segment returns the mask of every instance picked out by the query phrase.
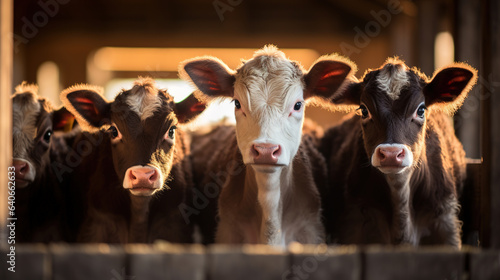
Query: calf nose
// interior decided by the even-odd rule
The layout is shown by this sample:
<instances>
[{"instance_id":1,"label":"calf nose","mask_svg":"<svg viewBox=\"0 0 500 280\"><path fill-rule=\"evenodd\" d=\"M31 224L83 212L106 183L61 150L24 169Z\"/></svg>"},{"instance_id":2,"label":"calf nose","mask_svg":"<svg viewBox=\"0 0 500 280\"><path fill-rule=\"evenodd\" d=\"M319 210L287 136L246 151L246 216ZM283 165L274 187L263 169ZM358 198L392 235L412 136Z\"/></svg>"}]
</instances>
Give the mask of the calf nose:
<instances>
[{"instance_id":1,"label":"calf nose","mask_svg":"<svg viewBox=\"0 0 500 280\"><path fill-rule=\"evenodd\" d=\"M146 187L153 188L155 184L155 183L158 179L159 178L158 173L155 168L149 167L137 167L133 168L130 168L127 175L130 181L131 185L132 188L137 187Z\"/></svg>"},{"instance_id":2,"label":"calf nose","mask_svg":"<svg viewBox=\"0 0 500 280\"><path fill-rule=\"evenodd\" d=\"M271 144L265 143L258 143L260 144L256 144L252 145L252 154L254 161L255 164L277 164L279 156L281 155L281 149L280 145Z\"/></svg>"},{"instance_id":3,"label":"calf nose","mask_svg":"<svg viewBox=\"0 0 500 280\"><path fill-rule=\"evenodd\" d=\"M382 166L402 166L403 162L405 158L405 151L403 148L399 147L390 146L388 147L379 147L378 152L377 150L377 155L379 158L381 167Z\"/></svg>"},{"instance_id":4,"label":"calf nose","mask_svg":"<svg viewBox=\"0 0 500 280\"><path fill-rule=\"evenodd\" d=\"M30 168L28 163L26 161L20 160L13 160L13 165L15 168L15 172L16 178L20 179L24 179L26 175L30 172Z\"/></svg>"}]
</instances>

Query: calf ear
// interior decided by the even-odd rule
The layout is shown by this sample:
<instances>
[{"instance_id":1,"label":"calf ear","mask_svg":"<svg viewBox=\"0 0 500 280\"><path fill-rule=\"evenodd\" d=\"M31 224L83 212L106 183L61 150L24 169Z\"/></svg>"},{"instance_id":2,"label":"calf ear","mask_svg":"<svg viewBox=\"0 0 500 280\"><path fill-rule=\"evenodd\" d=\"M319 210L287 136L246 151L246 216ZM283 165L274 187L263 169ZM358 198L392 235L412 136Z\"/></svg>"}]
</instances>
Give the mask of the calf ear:
<instances>
[{"instance_id":1,"label":"calf ear","mask_svg":"<svg viewBox=\"0 0 500 280\"><path fill-rule=\"evenodd\" d=\"M180 123L186 123L190 121L204 111L206 107L206 103L201 102L192 94L191 94L181 102L175 104L174 110L176 114L177 118Z\"/></svg>"},{"instance_id":2,"label":"calf ear","mask_svg":"<svg viewBox=\"0 0 500 280\"><path fill-rule=\"evenodd\" d=\"M72 113L83 130L93 132L98 130L102 126L111 123L110 116L111 118L111 104L106 101L100 94L101 90L91 86L84 85L82 86L77 86L69 88L62 92L60 96L65 107Z\"/></svg>"},{"instance_id":3,"label":"calf ear","mask_svg":"<svg viewBox=\"0 0 500 280\"><path fill-rule=\"evenodd\" d=\"M476 82L477 78L477 71L468 65L464 64L455 64L437 72L429 83L423 87L423 91L425 98L425 102L427 106L435 104L438 110L444 111L452 113L461 106L468 93Z\"/></svg>"},{"instance_id":4,"label":"calf ear","mask_svg":"<svg viewBox=\"0 0 500 280\"><path fill-rule=\"evenodd\" d=\"M196 58L182 62L179 68L179 74L182 79L192 82L202 93L208 97L233 97L233 88L235 79L233 72L228 66L218 59L213 57L203 57L199 58Z\"/></svg>"},{"instance_id":5,"label":"calf ear","mask_svg":"<svg viewBox=\"0 0 500 280\"><path fill-rule=\"evenodd\" d=\"M330 99L345 83L346 78L353 75L357 68L355 64L347 59L336 55L322 56L315 62L304 78L305 84L306 85L305 96L307 98L316 96L321 98Z\"/></svg>"},{"instance_id":6,"label":"calf ear","mask_svg":"<svg viewBox=\"0 0 500 280\"><path fill-rule=\"evenodd\" d=\"M62 130L66 132L70 131L73 127L74 120L74 116L64 107L61 107L61 108L53 112L52 120L53 124L53 129L54 131L58 130Z\"/></svg>"}]
</instances>

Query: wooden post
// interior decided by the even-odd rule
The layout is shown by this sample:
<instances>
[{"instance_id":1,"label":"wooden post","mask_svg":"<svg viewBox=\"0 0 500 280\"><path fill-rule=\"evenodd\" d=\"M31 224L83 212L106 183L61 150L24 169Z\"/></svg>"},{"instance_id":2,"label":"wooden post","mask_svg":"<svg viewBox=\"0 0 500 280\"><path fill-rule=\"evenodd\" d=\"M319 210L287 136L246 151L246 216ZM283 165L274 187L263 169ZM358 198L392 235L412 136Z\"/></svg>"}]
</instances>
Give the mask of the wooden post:
<instances>
[{"instance_id":1,"label":"wooden post","mask_svg":"<svg viewBox=\"0 0 500 280\"><path fill-rule=\"evenodd\" d=\"M11 135L12 127L12 123L11 102L10 97L12 93L13 57L13 43L12 39L13 29L13 0L0 0L0 115L0 185L0 244L6 245L6 240L7 202L7 176L8 168L11 164L12 156L12 139Z\"/></svg>"},{"instance_id":2,"label":"wooden post","mask_svg":"<svg viewBox=\"0 0 500 280\"><path fill-rule=\"evenodd\" d=\"M479 81L481 89L482 99L482 112L481 116L482 128L483 185L482 198L482 217L484 220L482 232L486 239L485 247L500 248L500 140L500 125L497 123L500 118L500 75L500 6L499 1L483 0L482 3L482 49L482 64L480 77L484 78Z\"/></svg>"},{"instance_id":3,"label":"wooden post","mask_svg":"<svg viewBox=\"0 0 500 280\"><path fill-rule=\"evenodd\" d=\"M461 61L466 62L478 70L480 66L480 48L481 42L480 23L480 2L465 0L460 0L456 2L457 9L456 22L456 38L455 42L456 50L456 61ZM480 149L480 86L475 86L468 96L463 105L455 117L455 129L459 138L463 145L466 152L467 157L477 159L481 158Z\"/></svg>"}]
</instances>

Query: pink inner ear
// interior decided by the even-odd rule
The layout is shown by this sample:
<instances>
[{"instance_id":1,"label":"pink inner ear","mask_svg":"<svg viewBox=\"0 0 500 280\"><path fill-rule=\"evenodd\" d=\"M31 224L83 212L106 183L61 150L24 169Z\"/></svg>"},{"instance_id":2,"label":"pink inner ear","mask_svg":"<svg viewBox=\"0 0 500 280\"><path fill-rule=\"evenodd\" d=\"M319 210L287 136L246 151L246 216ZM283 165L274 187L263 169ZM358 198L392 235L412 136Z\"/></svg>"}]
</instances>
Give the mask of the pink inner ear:
<instances>
[{"instance_id":1,"label":"pink inner ear","mask_svg":"<svg viewBox=\"0 0 500 280\"><path fill-rule=\"evenodd\" d=\"M97 109L94 105L94 104L91 99L86 98L78 97L74 99L76 100L79 104L80 102L79 106L82 110L87 111L93 111L96 115L98 114Z\"/></svg>"},{"instance_id":2,"label":"pink inner ear","mask_svg":"<svg viewBox=\"0 0 500 280\"><path fill-rule=\"evenodd\" d=\"M336 71L332 71L325 74L319 79L322 80L323 80L333 76L338 76L344 73L342 70L334 70Z\"/></svg>"},{"instance_id":3,"label":"pink inner ear","mask_svg":"<svg viewBox=\"0 0 500 280\"><path fill-rule=\"evenodd\" d=\"M455 77L448 82L448 85L450 85L454 83L461 82L465 81L466 79L466 77L462 76L458 76L456 77Z\"/></svg>"},{"instance_id":4,"label":"pink inner ear","mask_svg":"<svg viewBox=\"0 0 500 280\"><path fill-rule=\"evenodd\" d=\"M190 107L190 111L193 112L200 112L205 110L206 106L204 103L198 103L194 104L194 105Z\"/></svg>"}]
</instances>

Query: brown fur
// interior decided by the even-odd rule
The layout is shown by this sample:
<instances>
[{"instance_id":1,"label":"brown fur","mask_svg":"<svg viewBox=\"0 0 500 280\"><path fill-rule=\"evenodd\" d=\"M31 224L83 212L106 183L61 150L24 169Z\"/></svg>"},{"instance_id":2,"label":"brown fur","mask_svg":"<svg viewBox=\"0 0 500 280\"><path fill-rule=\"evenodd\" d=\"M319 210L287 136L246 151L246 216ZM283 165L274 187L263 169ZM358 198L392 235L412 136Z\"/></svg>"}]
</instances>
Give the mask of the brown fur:
<instances>
[{"instance_id":1,"label":"brown fur","mask_svg":"<svg viewBox=\"0 0 500 280\"><path fill-rule=\"evenodd\" d=\"M171 128L180 121L176 118L188 119L194 115L191 105L196 105L188 97L189 106L182 106L186 111L178 111L172 97L165 91L155 89L153 79L141 78L134 85L132 90L121 92L111 104L101 98L92 86L80 86L64 91L62 95L63 102L72 104L68 106L77 119L88 118L84 122L89 133L85 133L74 143L74 148L91 144L73 173L72 181L76 190L75 197L81 197L80 207L85 209L80 217L81 226L78 239L81 242L107 242L111 243L152 242L157 239L187 243L192 242L193 226L185 223L178 207L190 196L192 185L192 172L188 156L189 152L189 143L180 126L176 131L174 139L166 138ZM157 167L164 179L163 186L150 195L138 196L123 187L126 170L137 165ZM148 95L152 100L146 100L146 104L138 104L142 109L131 108L129 102L131 96L140 101L145 99L137 95ZM122 138L113 141L112 132L107 130L112 126L117 128ZM98 133L93 132L100 128Z\"/></svg>"},{"instance_id":2,"label":"brown fur","mask_svg":"<svg viewBox=\"0 0 500 280\"><path fill-rule=\"evenodd\" d=\"M49 142L44 141L43 136L48 130L54 131L60 128L56 127L66 121L72 122L72 117L66 112L66 119L58 119L59 113L64 114L64 109L57 110L45 99L37 95L37 86L24 84L16 86L16 92L12 97L12 101L15 105L14 120L14 137L13 142L14 150L13 157L26 160L32 164L36 171L35 180L23 188L17 187L15 191L16 236L16 242L46 242L69 241L73 240L67 221L69 217L66 206L68 202L67 191L68 186L65 178L58 178L54 172L52 164L61 161L68 152L70 143L78 132L74 131L70 133L54 133L50 138ZM23 136L23 132L34 131L32 136L29 132ZM24 122L25 118L32 118L32 121ZM25 127L32 124L33 128ZM32 110L38 108L37 112ZM16 178L20 178L16 173Z\"/></svg>"},{"instance_id":3,"label":"brown fur","mask_svg":"<svg viewBox=\"0 0 500 280\"><path fill-rule=\"evenodd\" d=\"M326 227L334 242L345 244L362 244L373 243L392 244L409 243L414 245L425 244L446 244L460 247L460 224L457 217L458 208L457 191L461 190L465 176L465 153L461 144L455 136L453 127L443 112L449 112L459 106L476 80L476 72L469 66L458 64L442 69L430 80L415 69L409 70L400 60L392 59L379 69L368 71L362 81L358 83L354 82L345 92L333 97L333 103L364 105L370 114L366 117L354 116L341 124L328 130L322 140L320 149L328 160L329 178L329 189L325 191L323 198ZM413 165L402 175L385 175L371 165L371 158L376 146L383 143L400 143L410 147L413 157ZM401 87L397 87L400 91L389 95L381 89L377 81L377 77L381 70L392 72L391 67L402 67L407 70L408 83ZM414 112L424 100L427 108L424 118L415 117ZM392 180L407 179L406 183L398 183Z\"/></svg>"}]
</instances>

